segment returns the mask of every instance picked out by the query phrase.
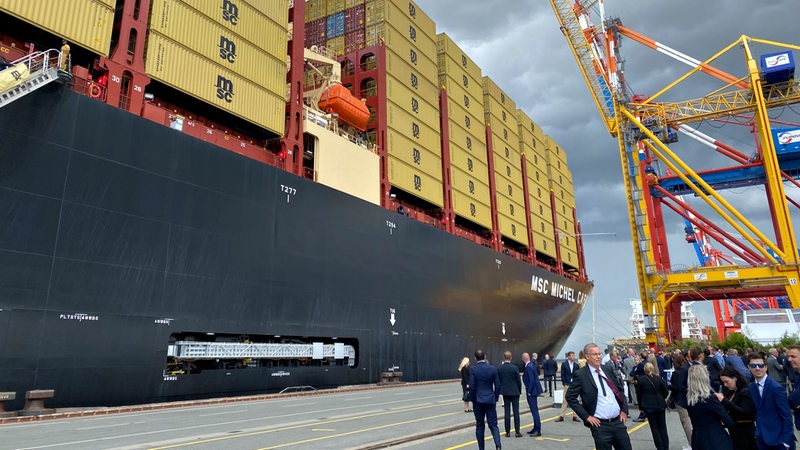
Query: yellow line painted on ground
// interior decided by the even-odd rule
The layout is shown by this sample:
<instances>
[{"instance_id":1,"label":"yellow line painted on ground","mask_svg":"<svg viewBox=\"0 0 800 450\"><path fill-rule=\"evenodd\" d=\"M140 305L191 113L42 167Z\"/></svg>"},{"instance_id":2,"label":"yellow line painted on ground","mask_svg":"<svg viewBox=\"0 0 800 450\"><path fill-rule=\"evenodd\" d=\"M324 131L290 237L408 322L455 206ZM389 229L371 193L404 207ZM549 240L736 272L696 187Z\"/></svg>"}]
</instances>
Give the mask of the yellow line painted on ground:
<instances>
[{"instance_id":1,"label":"yellow line painted on ground","mask_svg":"<svg viewBox=\"0 0 800 450\"><path fill-rule=\"evenodd\" d=\"M459 413L447 413L444 414L416 419L384 425L378 426L360 430L356 430L333 435L315 438L277 445L278 446L265 447L257 450L268 450L303 444L329 439L362 433L381 429L423 421L433 419L444 417Z\"/></svg>"},{"instance_id":2,"label":"yellow line painted on ground","mask_svg":"<svg viewBox=\"0 0 800 450\"><path fill-rule=\"evenodd\" d=\"M560 442L567 442L571 439L569 438L564 438L560 439L547 437L537 437L536 440L539 441L546 440Z\"/></svg>"},{"instance_id":3,"label":"yellow line painted on ground","mask_svg":"<svg viewBox=\"0 0 800 450\"><path fill-rule=\"evenodd\" d=\"M451 447L446 448L445 450L453 450L461 448L475 444L477 444L477 439L464 443ZM559 416L555 416L543 420L540 422L544 423L552 421ZM485 441L489 441L493 438L490 432L486 438L485 436ZM526 426L522 426L521 429L529 428L533 426L533 424ZM568 416L572 414L572 413L566 415Z\"/></svg>"},{"instance_id":4,"label":"yellow line painted on ground","mask_svg":"<svg viewBox=\"0 0 800 450\"><path fill-rule=\"evenodd\" d=\"M317 431L326 432L331 432L336 431L336 429L318 428L312 428L311 431L314 432L319 432Z\"/></svg>"},{"instance_id":5,"label":"yellow line painted on ground","mask_svg":"<svg viewBox=\"0 0 800 450\"><path fill-rule=\"evenodd\" d=\"M433 408L450 405L463 402L457 401L438 404L413 407L356 416L302 424L273 429L220 437L200 440L195 440L183 443L151 448L150 450L162 450L208 443L234 439L297 429L311 426L345 422L355 420L397 413ZM449 415L460 415L464 412L454 412L416 420L415 421L448 416ZM391 426L397 425L397 423L393 423ZM278 447L269 447L273 449Z\"/></svg>"}]
</instances>

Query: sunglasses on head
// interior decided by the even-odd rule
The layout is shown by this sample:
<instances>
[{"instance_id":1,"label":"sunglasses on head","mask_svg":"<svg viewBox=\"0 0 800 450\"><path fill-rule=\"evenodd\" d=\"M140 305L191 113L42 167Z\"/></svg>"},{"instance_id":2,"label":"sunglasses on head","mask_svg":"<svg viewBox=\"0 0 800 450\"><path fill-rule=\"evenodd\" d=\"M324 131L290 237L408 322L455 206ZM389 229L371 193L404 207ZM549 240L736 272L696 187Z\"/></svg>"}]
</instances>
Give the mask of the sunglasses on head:
<instances>
[{"instance_id":1,"label":"sunglasses on head","mask_svg":"<svg viewBox=\"0 0 800 450\"><path fill-rule=\"evenodd\" d=\"M765 364L763 363L750 363L749 366L751 368L764 368L765 366Z\"/></svg>"}]
</instances>

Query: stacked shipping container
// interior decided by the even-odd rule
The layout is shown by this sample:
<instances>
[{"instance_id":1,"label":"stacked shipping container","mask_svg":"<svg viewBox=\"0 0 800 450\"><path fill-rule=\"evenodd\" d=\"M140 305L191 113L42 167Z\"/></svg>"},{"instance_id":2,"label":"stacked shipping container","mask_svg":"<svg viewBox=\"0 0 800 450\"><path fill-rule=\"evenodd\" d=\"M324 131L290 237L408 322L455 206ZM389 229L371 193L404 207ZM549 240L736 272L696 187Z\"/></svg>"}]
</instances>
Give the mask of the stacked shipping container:
<instances>
[{"instance_id":1,"label":"stacked shipping container","mask_svg":"<svg viewBox=\"0 0 800 450\"><path fill-rule=\"evenodd\" d=\"M0 0L0 10L37 25L65 39L71 43L77 44L103 56L109 56L116 3L116 0L61 0L53 2L49 2L45 5L37 1Z\"/></svg>"},{"instance_id":2,"label":"stacked shipping container","mask_svg":"<svg viewBox=\"0 0 800 450\"><path fill-rule=\"evenodd\" d=\"M559 145L548 136L545 136L545 145L549 183L554 195L553 207L556 220L555 226L559 233L559 242L562 260L567 265L578 266L577 244L574 234L575 226L574 209L575 205L572 176L567 166L566 155Z\"/></svg>"},{"instance_id":3,"label":"stacked shipping container","mask_svg":"<svg viewBox=\"0 0 800 450\"><path fill-rule=\"evenodd\" d=\"M153 78L269 130L282 134L284 127L286 56L286 46L288 23L288 0L277 0L250 4L243 1L222 3L199 0L153 0L145 61L145 72Z\"/></svg>"},{"instance_id":4,"label":"stacked shipping container","mask_svg":"<svg viewBox=\"0 0 800 450\"><path fill-rule=\"evenodd\" d=\"M371 84L353 87L354 93L367 98L367 104L385 112L385 123L371 123L370 136L385 135L388 179L391 185L437 206L443 204L438 98L440 86L447 91L449 160L452 206L457 216L487 230L492 228L492 205L496 204L499 230L502 238L533 249L541 256L556 259L560 251L562 260L567 266L578 267L574 215L574 195L564 153L489 77L482 77L480 68L445 33L435 35L435 24L410 0L313 0L306 3L306 45L324 46L340 55L347 55L348 64L364 64L355 54L379 54L368 50L380 45L385 47L384 80L371 80ZM526 162L530 218L526 217L526 202L521 158ZM526 223L530 220L533 243L529 241ZM495 182L495 196L490 193L490 178ZM494 164L494 173L489 173L489 156ZM376 86L385 85L385 92L377 92ZM551 190L555 197L555 212L551 202ZM487 143L486 125L492 127Z\"/></svg>"},{"instance_id":5,"label":"stacked shipping container","mask_svg":"<svg viewBox=\"0 0 800 450\"><path fill-rule=\"evenodd\" d=\"M445 33L437 34L439 83L447 91L448 124L450 152L451 184L453 207L455 214L460 217L471 221L487 229L492 229L490 185L487 154L481 70Z\"/></svg>"},{"instance_id":6,"label":"stacked shipping container","mask_svg":"<svg viewBox=\"0 0 800 450\"><path fill-rule=\"evenodd\" d=\"M547 155L545 149L545 136L542 130L526 113L518 109L517 116L520 149L523 153L526 161L530 221L534 247L537 252L555 259L557 255L555 241L550 194L550 187L547 164Z\"/></svg>"},{"instance_id":7,"label":"stacked shipping container","mask_svg":"<svg viewBox=\"0 0 800 450\"><path fill-rule=\"evenodd\" d=\"M496 191L495 201L497 205L498 215L498 225L500 232L504 238L512 240L524 246L529 246L527 234L527 224L521 165L521 154L519 146L518 128L515 103L488 77L483 77L484 113L486 124L492 130L489 137L494 160L494 172Z\"/></svg>"}]
</instances>

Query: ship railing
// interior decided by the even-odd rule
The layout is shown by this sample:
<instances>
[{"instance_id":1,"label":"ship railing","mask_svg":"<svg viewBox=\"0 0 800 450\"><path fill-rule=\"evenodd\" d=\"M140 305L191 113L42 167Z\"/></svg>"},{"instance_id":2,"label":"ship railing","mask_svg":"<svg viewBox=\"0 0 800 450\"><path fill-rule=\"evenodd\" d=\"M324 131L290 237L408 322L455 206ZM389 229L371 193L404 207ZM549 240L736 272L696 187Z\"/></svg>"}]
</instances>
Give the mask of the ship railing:
<instances>
[{"instance_id":1,"label":"ship railing","mask_svg":"<svg viewBox=\"0 0 800 450\"><path fill-rule=\"evenodd\" d=\"M303 119L313 123L332 132L373 153L377 153L377 147L370 145L364 137L350 133L344 129L338 126L338 115L334 114L327 114L320 111L316 111L307 105L304 105Z\"/></svg>"},{"instance_id":2,"label":"ship railing","mask_svg":"<svg viewBox=\"0 0 800 450\"><path fill-rule=\"evenodd\" d=\"M67 61L62 66L62 61L64 56L58 49L49 49L48 50L38 51L24 56L10 63L13 65L24 64L28 71L30 76L32 77L48 69L58 69L62 67L67 68L70 64L70 56L67 54Z\"/></svg>"}]
</instances>

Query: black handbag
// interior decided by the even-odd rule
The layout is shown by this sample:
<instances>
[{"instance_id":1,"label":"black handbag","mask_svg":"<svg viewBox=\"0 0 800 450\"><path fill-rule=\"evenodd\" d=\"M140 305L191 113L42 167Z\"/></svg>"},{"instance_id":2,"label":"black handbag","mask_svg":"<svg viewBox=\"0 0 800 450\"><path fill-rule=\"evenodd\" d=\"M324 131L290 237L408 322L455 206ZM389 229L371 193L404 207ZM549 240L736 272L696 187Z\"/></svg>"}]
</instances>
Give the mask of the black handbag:
<instances>
[{"instance_id":1,"label":"black handbag","mask_svg":"<svg viewBox=\"0 0 800 450\"><path fill-rule=\"evenodd\" d=\"M462 396L462 401L468 402L469 400L470 402L470 392L469 390L465 390Z\"/></svg>"}]
</instances>

